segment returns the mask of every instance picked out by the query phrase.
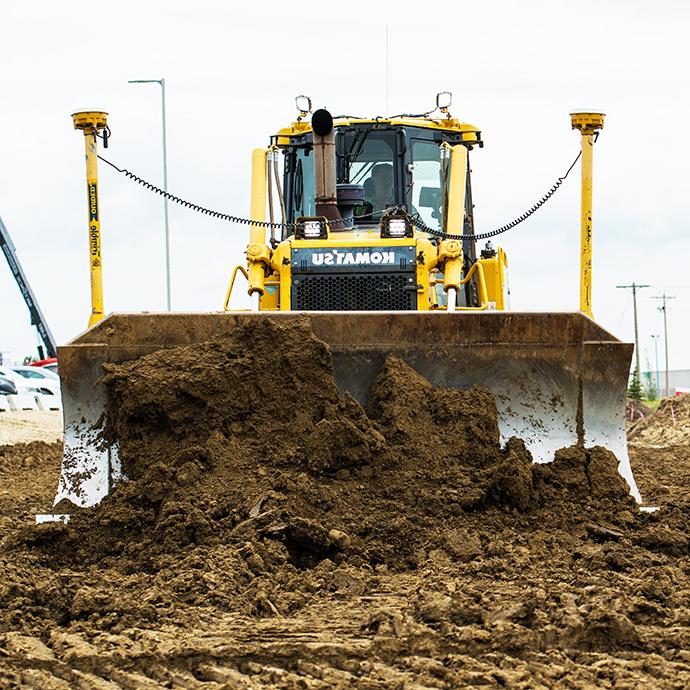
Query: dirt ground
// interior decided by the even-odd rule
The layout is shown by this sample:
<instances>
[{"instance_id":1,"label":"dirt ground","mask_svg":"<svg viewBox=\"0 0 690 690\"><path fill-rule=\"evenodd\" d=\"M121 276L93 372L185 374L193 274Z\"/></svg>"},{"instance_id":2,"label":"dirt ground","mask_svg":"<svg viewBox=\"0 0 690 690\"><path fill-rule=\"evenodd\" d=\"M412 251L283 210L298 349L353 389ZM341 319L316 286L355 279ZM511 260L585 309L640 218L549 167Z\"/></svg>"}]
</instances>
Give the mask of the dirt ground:
<instances>
[{"instance_id":1,"label":"dirt ground","mask_svg":"<svg viewBox=\"0 0 690 690\"><path fill-rule=\"evenodd\" d=\"M50 443L61 440L63 428L62 412L57 411L32 411L0 411L0 445L9 445L19 443L25 443L38 440Z\"/></svg>"},{"instance_id":2,"label":"dirt ground","mask_svg":"<svg viewBox=\"0 0 690 690\"><path fill-rule=\"evenodd\" d=\"M632 466L644 498L660 507L656 513L639 513L615 470L615 459L605 450L563 449L551 465L534 466L519 439L500 448L494 401L481 387L465 392L434 388L400 360L388 359L364 410L353 399L338 399L326 347L307 332L268 325L227 340L152 356L108 370L110 433L118 436L128 478L98 508L76 512L70 524L31 525L31 517L48 509L59 477L60 444L36 443L0 447L0 686L11 688L364 688L684 688L690 686L690 571L687 485L690 478L690 446L656 448L640 443L631 447Z\"/></svg>"}]
</instances>

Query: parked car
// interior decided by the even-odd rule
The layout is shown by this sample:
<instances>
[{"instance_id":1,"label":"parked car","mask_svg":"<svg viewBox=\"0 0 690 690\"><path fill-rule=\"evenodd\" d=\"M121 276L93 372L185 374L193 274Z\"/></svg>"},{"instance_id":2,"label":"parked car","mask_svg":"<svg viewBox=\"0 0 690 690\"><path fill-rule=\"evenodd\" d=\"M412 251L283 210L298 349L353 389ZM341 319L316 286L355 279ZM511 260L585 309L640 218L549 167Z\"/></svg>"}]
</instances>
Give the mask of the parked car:
<instances>
[{"instance_id":1,"label":"parked car","mask_svg":"<svg viewBox=\"0 0 690 690\"><path fill-rule=\"evenodd\" d=\"M31 362L30 366L39 368L49 370L58 375L58 362L57 358L48 358L46 359L39 360Z\"/></svg>"},{"instance_id":2,"label":"parked car","mask_svg":"<svg viewBox=\"0 0 690 690\"><path fill-rule=\"evenodd\" d=\"M17 394L17 388L14 382L10 379L0 376L0 395L13 395Z\"/></svg>"},{"instance_id":3,"label":"parked car","mask_svg":"<svg viewBox=\"0 0 690 690\"><path fill-rule=\"evenodd\" d=\"M16 387L16 394L27 394L31 395L40 394L54 395L55 393L48 387L46 385L36 384L24 378L7 366L0 366L0 376L13 382Z\"/></svg>"},{"instance_id":4,"label":"parked car","mask_svg":"<svg viewBox=\"0 0 690 690\"><path fill-rule=\"evenodd\" d=\"M60 395L60 383L59 376L45 367L17 366L11 368L14 372L26 380L27 384L42 389L46 389L53 395Z\"/></svg>"}]
</instances>

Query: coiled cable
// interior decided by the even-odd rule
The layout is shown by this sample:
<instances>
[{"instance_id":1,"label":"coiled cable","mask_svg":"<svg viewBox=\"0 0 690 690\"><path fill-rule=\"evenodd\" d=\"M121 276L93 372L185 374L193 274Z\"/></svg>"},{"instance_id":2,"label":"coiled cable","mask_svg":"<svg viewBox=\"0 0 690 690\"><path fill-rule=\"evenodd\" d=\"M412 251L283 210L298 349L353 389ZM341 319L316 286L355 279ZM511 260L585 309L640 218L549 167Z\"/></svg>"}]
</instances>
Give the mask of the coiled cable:
<instances>
[{"instance_id":1,"label":"coiled cable","mask_svg":"<svg viewBox=\"0 0 690 690\"><path fill-rule=\"evenodd\" d=\"M273 229L286 229L294 232L302 224L254 220L217 211L207 208L174 195L141 178L127 169L121 168L98 154L99 159L120 173L149 190L187 208L208 216L233 223ZM520 224L530 217L550 199L561 186L581 157L581 150L563 176L559 177L552 187L531 207L511 221L491 231L477 234L455 234L432 228L426 225L417 214L411 218L411 222L416 228L437 238L457 240L479 240L488 239L504 233ZM348 221L342 220L328 220L328 226L346 225Z\"/></svg>"}]
</instances>

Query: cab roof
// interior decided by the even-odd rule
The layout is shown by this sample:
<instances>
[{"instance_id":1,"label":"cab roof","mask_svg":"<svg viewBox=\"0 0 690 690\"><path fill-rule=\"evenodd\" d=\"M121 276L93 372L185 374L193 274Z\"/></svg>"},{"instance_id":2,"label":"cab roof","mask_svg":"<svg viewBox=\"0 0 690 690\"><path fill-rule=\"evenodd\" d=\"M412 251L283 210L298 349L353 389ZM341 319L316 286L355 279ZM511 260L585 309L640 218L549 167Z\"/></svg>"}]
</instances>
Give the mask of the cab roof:
<instances>
[{"instance_id":1,"label":"cab roof","mask_svg":"<svg viewBox=\"0 0 690 690\"><path fill-rule=\"evenodd\" d=\"M439 118L435 119L427 117L401 116L389 118L379 117L371 119L346 116L334 117L334 127L344 127L356 125L365 125L403 127L416 127L439 131L445 131L455 133L461 133L463 143L470 145L476 144L481 147L482 143L480 130L474 125L462 122L453 118ZM311 122L299 120L286 127L281 129L275 134L277 146L286 146L291 144L290 138L312 133Z\"/></svg>"}]
</instances>

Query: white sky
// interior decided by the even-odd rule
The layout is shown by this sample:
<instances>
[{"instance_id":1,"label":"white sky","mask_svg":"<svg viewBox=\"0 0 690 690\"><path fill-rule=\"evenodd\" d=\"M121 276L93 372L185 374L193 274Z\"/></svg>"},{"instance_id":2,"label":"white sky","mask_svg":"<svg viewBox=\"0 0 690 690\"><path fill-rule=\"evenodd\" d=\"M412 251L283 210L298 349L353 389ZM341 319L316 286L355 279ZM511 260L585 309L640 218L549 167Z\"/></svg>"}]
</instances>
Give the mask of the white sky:
<instances>
[{"instance_id":1,"label":"white sky","mask_svg":"<svg viewBox=\"0 0 690 690\"><path fill-rule=\"evenodd\" d=\"M606 124L595 149L594 260L594 318L620 338L633 339L630 293L614 287L634 281L654 286L640 293L639 308L642 359L655 363L651 334L664 332L654 296L665 291L676 296L669 308L670 367L690 369L690 289L688 88L690 3L679 1L484 2L480 3L329 3L121 2L95 7L40 0L31 4L3 2L0 131L0 213L13 238L21 261L59 344L85 329L89 313L86 207L82 134L72 130L70 113L84 106L107 109L113 136L106 157L152 181L161 184L160 94L158 85L128 85L128 79L166 78L170 191L205 206L243 215L248 214L250 149L267 144L268 136L294 119L294 95L310 94L315 107L367 116L385 113L385 25L389 26L389 113L430 109L438 90L454 92L453 115L480 127L487 145L471 154L478 233L507 222L531 205L565 171L578 151L579 135L570 129L568 113L574 107L596 107L607 112ZM161 311L165 301L162 201L102 165L100 186L106 311ZM509 256L513 310L576 310L579 290L579 169L551 201L530 220L500 238ZM232 267L243 259L247 230L170 205L174 310L220 310ZM35 351L36 334L4 259L0 259L0 350L17 359Z\"/></svg>"}]
</instances>

